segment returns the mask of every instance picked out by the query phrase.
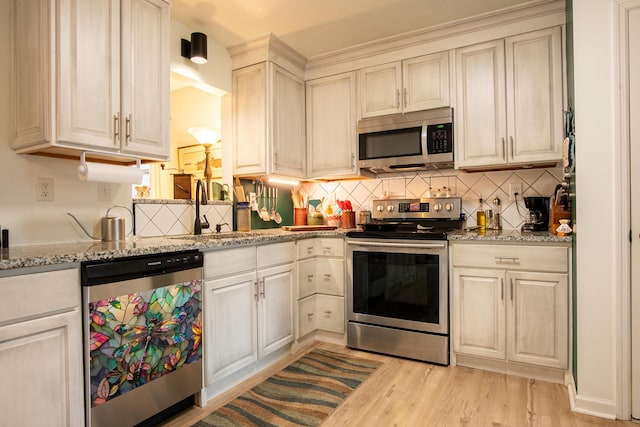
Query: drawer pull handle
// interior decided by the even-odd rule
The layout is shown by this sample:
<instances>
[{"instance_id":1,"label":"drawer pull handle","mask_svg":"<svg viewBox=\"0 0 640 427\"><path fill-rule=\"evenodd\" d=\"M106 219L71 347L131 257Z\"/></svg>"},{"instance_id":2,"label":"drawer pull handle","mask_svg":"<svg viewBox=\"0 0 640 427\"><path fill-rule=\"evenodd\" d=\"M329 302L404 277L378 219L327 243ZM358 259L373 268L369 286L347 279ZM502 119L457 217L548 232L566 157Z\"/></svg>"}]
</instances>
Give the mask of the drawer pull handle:
<instances>
[{"instance_id":1,"label":"drawer pull handle","mask_svg":"<svg viewBox=\"0 0 640 427\"><path fill-rule=\"evenodd\" d=\"M328 310L327 310L324 312L327 317L329 317L332 313L332 311Z\"/></svg>"},{"instance_id":2,"label":"drawer pull handle","mask_svg":"<svg viewBox=\"0 0 640 427\"><path fill-rule=\"evenodd\" d=\"M331 280L332 275L330 274L324 274L324 277L325 281Z\"/></svg>"},{"instance_id":3,"label":"drawer pull handle","mask_svg":"<svg viewBox=\"0 0 640 427\"><path fill-rule=\"evenodd\" d=\"M307 250L307 252L309 255L313 253L313 247L308 247Z\"/></svg>"},{"instance_id":4,"label":"drawer pull handle","mask_svg":"<svg viewBox=\"0 0 640 427\"><path fill-rule=\"evenodd\" d=\"M516 264L519 262L519 258L517 257L511 257L498 256L494 257L496 262L499 263L505 263Z\"/></svg>"},{"instance_id":5,"label":"drawer pull handle","mask_svg":"<svg viewBox=\"0 0 640 427\"><path fill-rule=\"evenodd\" d=\"M331 254L331 252L332 252L330 247L324 247L324 253L327 254Z\"/></svg>"},{"instance_id":6,"label":"drawer pull handle","mask_svg":"<svg viewBox=\"0 0 640 427\"><path fill-rule=\"evenodd\" d=\"M314 314L315 313L307 313L308 319L309 320L311 320Z\"/></svg>"},{"instance_id":7,"label":"drawer pull handle","mask_svg":"<svg viewBox=\"0 0 640 427\"><path fill-rule=\"evenodd\" d=\"M513 302L514 296L514 288L513 279L510 279L510 298L511 302Z\"/></svg>"},{"instance_id":8,"label":"drawer pull handle","mask_svg":"<svg viewBox=\"0 0 640 427\"><path fill-rule=\"evenodd\" d=\"M501 300L504 300L504 279L502 278L500 279L501 283Z\"/></svg>"},{"instance_id":9,"label":"drawer pull handle","mask_svg":"<svg viewBox=\"0 0 640 427\"><path fill-rule=\"evenodd\" d=\"M310 274L312 275L308 275L307 277L309 282L313 281L314 275Z\"/></svg>"}]
</instances>

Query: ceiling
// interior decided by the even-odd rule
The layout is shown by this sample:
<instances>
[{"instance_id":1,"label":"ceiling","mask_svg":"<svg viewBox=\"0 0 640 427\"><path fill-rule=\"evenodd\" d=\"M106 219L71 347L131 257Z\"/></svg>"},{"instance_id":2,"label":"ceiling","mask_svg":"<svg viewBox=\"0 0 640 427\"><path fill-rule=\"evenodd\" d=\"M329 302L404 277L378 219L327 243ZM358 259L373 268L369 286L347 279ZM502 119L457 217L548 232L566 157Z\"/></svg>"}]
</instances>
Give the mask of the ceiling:
<instances>
[{"instance_id":1,"label":"ceiling","mask_svg":"<svg viewBox=\"0 0 640 427\"><path fill-rule=\"evenodd\" d=\"M194 30L203 32L226 47L234 46L250 39L272 33L307 58L402 33L462 19L526 3L543 3L550 0L349 0L173 0L171 10L172 18Z\"/></svg>"}]
</instances>

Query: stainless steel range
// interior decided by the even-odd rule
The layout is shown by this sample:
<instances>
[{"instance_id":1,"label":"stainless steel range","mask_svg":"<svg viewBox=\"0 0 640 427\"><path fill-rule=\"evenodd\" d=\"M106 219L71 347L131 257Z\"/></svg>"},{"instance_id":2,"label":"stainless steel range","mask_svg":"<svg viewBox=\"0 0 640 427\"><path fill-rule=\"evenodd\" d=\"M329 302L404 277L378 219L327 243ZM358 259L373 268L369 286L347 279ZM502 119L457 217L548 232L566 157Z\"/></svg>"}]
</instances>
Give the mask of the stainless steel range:
<instances>
[{"instance_id":1,"label":"stainless steel range","mask_svg":"<svg viewBox=\"0 0 640 427\"><path fill-rule=\"evenodd\" d=\"M364 231L354 231L347 233L347 269L348 273L347 302L347 343L349 347L447 365L449 364L449 334L448 253L447 232L461 228L464 221L461 211L461 199L457 197L447 198L391 199L373 200L372 223L363 224Z\"/></svg>"}]
</instances>

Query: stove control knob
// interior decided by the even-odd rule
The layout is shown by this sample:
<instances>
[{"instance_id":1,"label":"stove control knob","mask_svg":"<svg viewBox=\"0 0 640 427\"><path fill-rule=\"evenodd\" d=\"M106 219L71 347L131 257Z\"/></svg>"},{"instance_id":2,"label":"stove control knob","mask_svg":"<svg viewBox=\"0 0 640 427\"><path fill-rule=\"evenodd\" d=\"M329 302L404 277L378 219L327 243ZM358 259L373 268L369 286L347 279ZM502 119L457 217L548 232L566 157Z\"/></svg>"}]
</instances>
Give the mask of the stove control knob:
<instances>
[{"instance_id":1,"label":"stove control knob","mask_svg":"<svg viewBox=\"0 0 640 427\"><path fill-rule=\"evenodd\" d=\"M454 204L452 203L446 203L445 208L446 211L452 211L454 208Z\"/></svg>"},{"instance_id":2,"label":"stove control knob","mask_svg":"<svg viewBox=\"0 0 640 427\"><path fill-rule=\"evenodd\" d=\"M382 205L378 205L376 208L377 211L379 212L383 212L384 210L384 206Z\"/></svg>"},{"instance_id":3,"label":"stove control knob","mask_svg":"<svg viewBox=\"0 0 640 427\"><path fill-rule=\"evenodd\" d=\"M434 204L433 208L435 212L438 212L442 210L442 205L439 203L435 203L437 204Z\"/></svg>"},{"instance_id":4,"label":"stove control knob","mask_svg":"<svg viewBox=\"0 0 640 427\"><path fill-rule=\"evenodd\" d=\"M388 205L387 207L387 211L389 212L393 212L395 210L394 205Z\"/></svg>"}]
</instances>

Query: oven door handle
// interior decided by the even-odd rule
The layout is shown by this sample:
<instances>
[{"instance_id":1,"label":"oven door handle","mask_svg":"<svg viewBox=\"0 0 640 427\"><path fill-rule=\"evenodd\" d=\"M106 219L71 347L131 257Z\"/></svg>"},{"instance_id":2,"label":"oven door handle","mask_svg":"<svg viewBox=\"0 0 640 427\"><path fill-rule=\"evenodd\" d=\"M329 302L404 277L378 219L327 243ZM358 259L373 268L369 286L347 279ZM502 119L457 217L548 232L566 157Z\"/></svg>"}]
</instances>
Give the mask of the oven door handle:
<instances>
[{"instance_id":1,"label":"oven door handle","mask_svg":"<svg viewBox=\"0 0 640 427\"><path fill-rule=\"evenodd\" d=\"M445 243L398 243L376 242L352 241L347 241L347 244L352 245L372 247L401 248L408 248L431 249L445 249L446 246Z\"/></svg>"}]
</instances>

